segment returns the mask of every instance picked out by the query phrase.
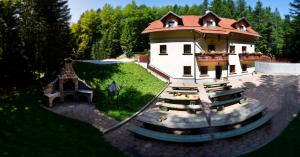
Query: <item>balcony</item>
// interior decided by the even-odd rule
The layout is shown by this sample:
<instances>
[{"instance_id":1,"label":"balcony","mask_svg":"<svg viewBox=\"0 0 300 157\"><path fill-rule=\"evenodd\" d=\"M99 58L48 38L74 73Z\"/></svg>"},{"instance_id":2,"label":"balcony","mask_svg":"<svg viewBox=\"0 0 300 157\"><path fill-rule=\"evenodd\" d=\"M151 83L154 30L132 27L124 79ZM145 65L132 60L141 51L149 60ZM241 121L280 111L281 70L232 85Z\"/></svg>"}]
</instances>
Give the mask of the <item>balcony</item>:
<instances>
[{"instance_id":1,"label":"balcony","mask_svg":"<svg viewBox=\"0 0 300 157\"><path fill-rule=\"evenodd\" d=\"M240 60L243 61L265 61L270 59L269 57L260 53L241 53L240 55L239 53Z\"/></svg>"},{"instance_id":2,"label":"balcony","mask_svg":"<svg viewBox=\"0 0 300 157\"><path fill-rule=\"evenodd\" d=\"M218 62L227 61L228 59L228 54L224 53L203 53L199 54L196 54L196 57L197 61L206 62Z\"/></svg>"}]
</instances>

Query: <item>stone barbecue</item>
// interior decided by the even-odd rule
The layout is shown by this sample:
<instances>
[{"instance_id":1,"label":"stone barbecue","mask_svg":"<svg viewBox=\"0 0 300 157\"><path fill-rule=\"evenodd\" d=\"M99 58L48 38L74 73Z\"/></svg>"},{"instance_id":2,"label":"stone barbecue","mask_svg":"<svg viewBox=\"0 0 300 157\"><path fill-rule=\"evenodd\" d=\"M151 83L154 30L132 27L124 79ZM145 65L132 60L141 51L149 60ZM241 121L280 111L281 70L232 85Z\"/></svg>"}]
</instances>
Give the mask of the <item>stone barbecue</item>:
<instances>
[{"instance_id":1,"label":"stone barbecue","mask_svg":"<svg viewBox=\"0 0 300 157\"><path fill-rule=\"evenodd\" d=\"M87 97L89 102L91 103L92 102L93 92L90 86L88 85L82 80L78 77L73 68L72 63L72 59L68 58L64 60L65 64L65 65L61 72L58 76L58 78L51 82L44 91L44 95L49 98L49 106L52 107L54 99L59 98L60 98L60 102L64 102L65 96L73 96L76 101L78 100L78 96L82 95Z\"/></svg>"}]
</instances>

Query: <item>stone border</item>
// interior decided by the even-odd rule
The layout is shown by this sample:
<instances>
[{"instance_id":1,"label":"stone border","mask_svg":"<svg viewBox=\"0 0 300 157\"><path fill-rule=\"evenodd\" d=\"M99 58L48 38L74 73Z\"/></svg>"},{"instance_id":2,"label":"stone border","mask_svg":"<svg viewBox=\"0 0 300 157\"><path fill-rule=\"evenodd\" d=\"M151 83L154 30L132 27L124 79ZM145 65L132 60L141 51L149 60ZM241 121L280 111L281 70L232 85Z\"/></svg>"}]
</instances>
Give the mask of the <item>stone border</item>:
<instances>
[{"instance_id":1,"label":"stone border","mask_svg":"<svg viewBox=\"0 0 300 157\"><path fill-rule=\"evenodd\" d=\"M143 107L138 111L136 113L129 117L117 124L103 131L103 135L104 134L110 133L109 132L114 130L118 128L123 125L129 121L134 118L142 112L152 104L164 90L168 87L170 83L168 81L168 84L154 97Z\"/></svg>"}]
</instances>

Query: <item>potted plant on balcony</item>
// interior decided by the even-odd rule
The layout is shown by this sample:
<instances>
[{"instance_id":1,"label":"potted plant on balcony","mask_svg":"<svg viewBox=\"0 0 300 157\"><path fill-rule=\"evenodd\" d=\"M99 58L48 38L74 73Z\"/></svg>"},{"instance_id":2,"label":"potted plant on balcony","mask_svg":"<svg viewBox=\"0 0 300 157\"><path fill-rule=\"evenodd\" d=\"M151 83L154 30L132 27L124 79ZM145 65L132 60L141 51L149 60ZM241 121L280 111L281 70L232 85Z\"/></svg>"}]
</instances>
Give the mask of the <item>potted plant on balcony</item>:
<instances>
[{"instance_id":1,"label":"potted plant on balcony","mask_svg":"<svg viewBox=\"0 0 300 157\"><path fill-rule=\"evenodd\" d=\"M224 58L226 54L226 53L224 49L222 52L221 50L221 54Z\"/></svg>"},{"instance_id":2,"label":"potted plant on balcony","mask_svg":"<svg viewBox=\"0 0 300 157\"><path fill-rule=\"evenodd\" d=\"M211 53L210 54L212 58L215 58L216 53L217 52L213 50L209 52Z\"/></svg>"}]
</instances>

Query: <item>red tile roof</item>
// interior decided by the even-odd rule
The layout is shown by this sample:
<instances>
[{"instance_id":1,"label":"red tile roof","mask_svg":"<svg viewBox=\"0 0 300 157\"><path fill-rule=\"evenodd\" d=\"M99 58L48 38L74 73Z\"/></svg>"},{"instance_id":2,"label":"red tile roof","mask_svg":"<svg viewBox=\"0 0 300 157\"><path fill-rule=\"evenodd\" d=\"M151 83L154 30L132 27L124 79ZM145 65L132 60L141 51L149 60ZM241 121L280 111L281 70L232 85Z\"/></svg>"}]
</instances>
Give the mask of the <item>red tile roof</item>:
<instances>
[{"instance_id":1,"label":"red tile roof","mask_svg":"<svg viewBox=\"0 0 300 157\"><path fill-rule=\"evenodd\" d=\"M164 24L160 21L162 20L157 20L151 23L150 24L141 34L145 34L155 32L169 31L184 30L193 30L197 31L201 33L222 34L227 35L231 33L236 33L253 36L259 37L260 36L257 32L253 30L251 26L247 27L247 31L241 31L237 29L232 26L233 23L237 22L236 20L232 19L225 18L221 18L221 20L216 27L209 27L211 28L201 26L199 23L199 20L201 16L187 15L189 16L179 16L181 17L183 22L183 26L179 25L177 27L173 28L168 28L164 27Z\"/></svg>"}]
</instances>

